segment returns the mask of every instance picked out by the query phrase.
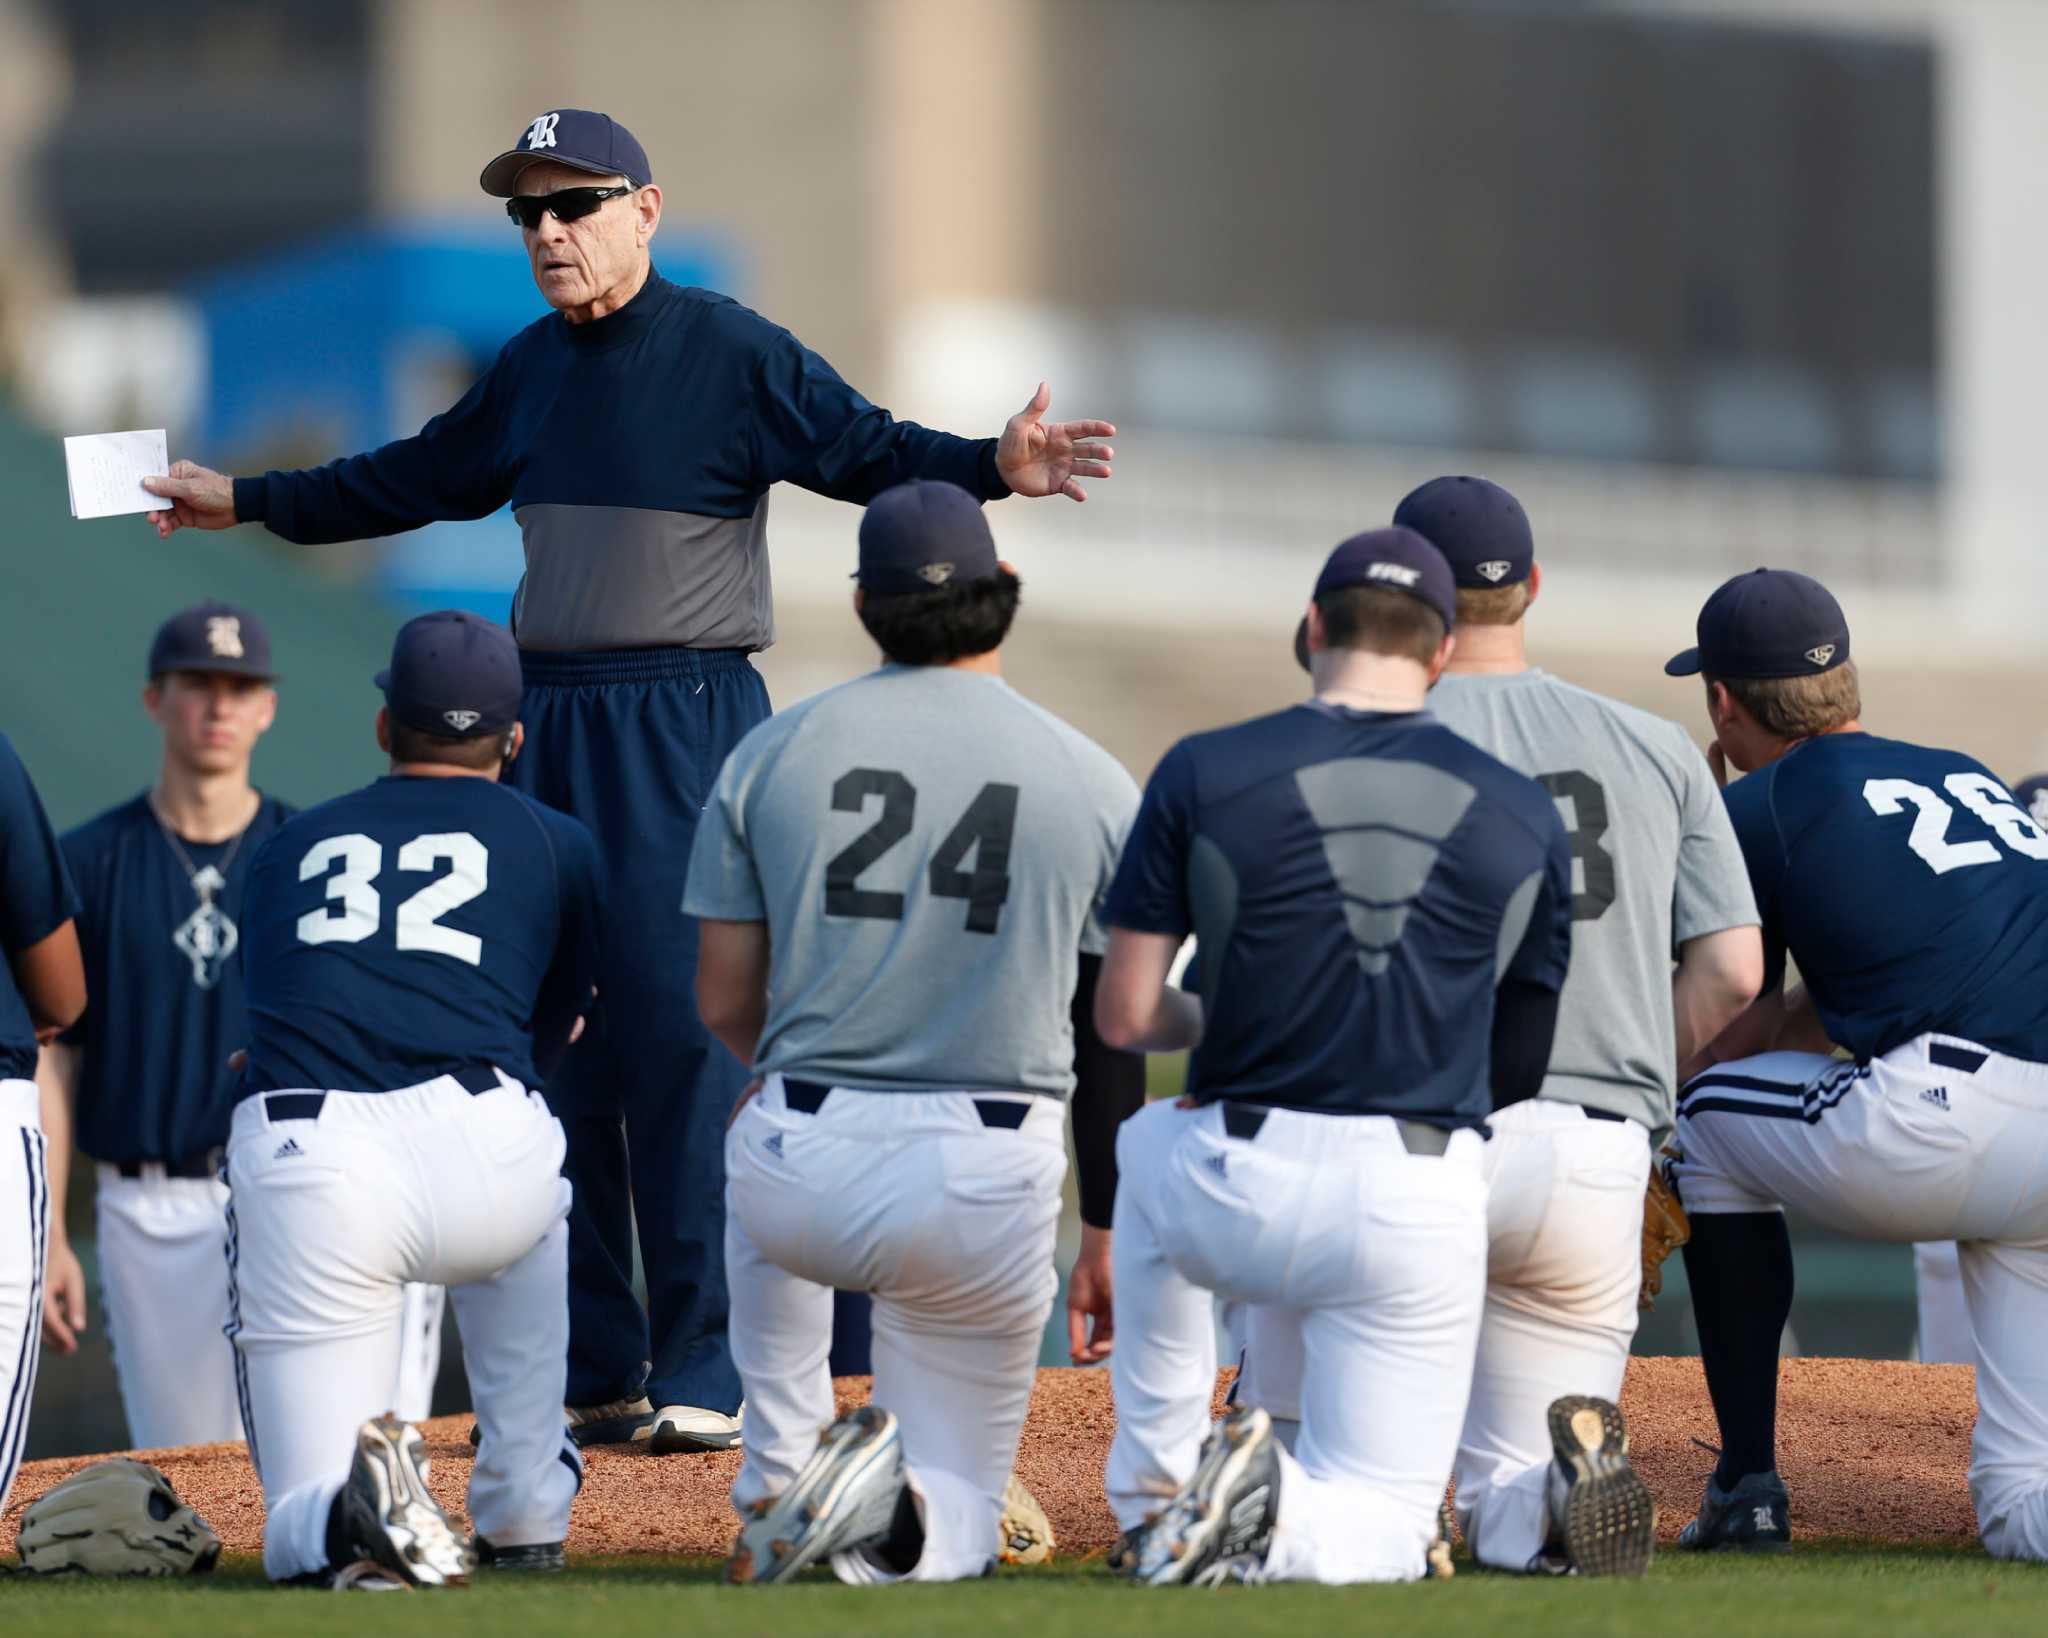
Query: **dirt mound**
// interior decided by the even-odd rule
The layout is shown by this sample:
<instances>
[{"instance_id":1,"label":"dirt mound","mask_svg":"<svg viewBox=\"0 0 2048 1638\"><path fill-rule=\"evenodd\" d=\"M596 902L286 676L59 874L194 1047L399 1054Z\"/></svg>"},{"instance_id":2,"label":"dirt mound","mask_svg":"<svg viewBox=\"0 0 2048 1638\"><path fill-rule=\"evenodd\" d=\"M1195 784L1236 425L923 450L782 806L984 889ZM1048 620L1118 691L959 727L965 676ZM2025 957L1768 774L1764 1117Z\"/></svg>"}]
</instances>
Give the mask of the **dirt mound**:
<instances>
[{"instance_id":1,"label":"dirt mound","mask_svg":"<svg viewBox=\"0 0 2048 1638\"><path fill-rule=\"evenodd\" d=\"M1783 1366L1779 1435L1781 1467L1793 1497L1795 1533L1905 1541L1966 1540L1975 1535L1965 1476L1974 1411L1970 1368L1841 1360L1792 1360ZM661 1457L630 1448L588 1452L588 1481L575 1506L570 1547L577 1552L721 1554L736 1527L726 1500L738 1455ZM1114 1421L1107 1372L1057 1369L1039 1373L1017 1467L1052 1519L1063 1553L1083 1553L1110 1545L1115 1533L1100 1483ZM1660 1500L1660 1530L1668 1540L1694 1511L1711 1457L1692 1440L1713 1438L1714 1425L1697 1359L1632 1359L1624 1394L1635 1463ZM220 1445L149 1454L233 1550L258 1551L264 1510L243 1446ZM426 1424L434 1490L459 1515L471 1461L464 1416ZM0 1528L0 1540L11 1547L21 1509L92 1457L28 1463ZM841 1408L866 1398L867 1378L839 1382Z\"/></svg>"}]
</instances>

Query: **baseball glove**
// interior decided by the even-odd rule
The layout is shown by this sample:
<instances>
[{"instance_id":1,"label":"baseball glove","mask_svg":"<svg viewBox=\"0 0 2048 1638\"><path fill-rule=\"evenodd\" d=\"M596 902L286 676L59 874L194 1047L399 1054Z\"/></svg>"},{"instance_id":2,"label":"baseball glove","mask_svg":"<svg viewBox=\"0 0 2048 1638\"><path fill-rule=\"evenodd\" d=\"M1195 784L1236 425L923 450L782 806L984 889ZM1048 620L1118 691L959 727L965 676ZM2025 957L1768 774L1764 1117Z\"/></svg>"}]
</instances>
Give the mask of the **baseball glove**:
<instances>
[{"instance_id":1,"label":"baseball glove","mask_svg":"<svg viewBox=\"0 0 2048 1638\"><path fill-rule=\"evenodd\" d=\"M1013 1473L1006 1488L999 1528L999 1561L1007 1565L1036 1565L1049 1561L1055 1544L1052 1527L1041 1507L1020 1479Z\"/></svg>"},{"instance_id":2,"label":"baseball glove","mask_svg":"<svg viewBox=\"0 0 2048 1638\"><path fill-rule=\"evenodd\" d=\"M1662 1265L1669 1256L1690 1239L1690 1225L1679 1199L1666 1180L1661 1162L1652 1160L1646 1196L1641 1249L1642 1274L1639 1301L1640 1310L1649 1312L1662 1288Z\"/></svg>"},{"instance_id":3,"label":"baseball glove","mask_svg":"<svg viewBox=\"0 0 2048 1638\"><path fill-rule=\"evenodd\" d=\"M144 1462L123 1457L96 1462L50 1490L24 1512L16 1545L25 1571L42 1574L73 1573L113 1576L159 1577L212 1571L221 1552L221 1542L212 1529L180 1499L164 1473Z\"/></svg>"}]
</instances>

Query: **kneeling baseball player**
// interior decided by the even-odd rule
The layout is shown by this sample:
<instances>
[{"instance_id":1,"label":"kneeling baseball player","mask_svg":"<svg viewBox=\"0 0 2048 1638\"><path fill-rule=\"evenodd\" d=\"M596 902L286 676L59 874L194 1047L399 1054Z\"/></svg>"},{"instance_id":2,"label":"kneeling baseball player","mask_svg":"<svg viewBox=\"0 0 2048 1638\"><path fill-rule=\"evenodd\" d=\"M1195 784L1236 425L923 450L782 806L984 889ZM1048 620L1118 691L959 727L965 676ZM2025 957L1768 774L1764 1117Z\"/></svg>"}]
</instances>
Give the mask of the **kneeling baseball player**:
<instances>
[{"instance_id":1,"label":"kneeling baseball player","mask_svg":"<svg viewBox=\"0 0 2048 1638\"><path fill-rule=\"evenodd\" d=\"M288 821L256 855L244 899L248 1062L229 1142L231 1321L244 1375L243 1420L266 1502L265 1567L274 1581L367 1576L425 1586L463 1582L473 1567L558 1570L582 1466L562 1422L568 1328L564 1135L535 1089L571 1039L593 984L601 895L595 845L583 825L500 783L502 768L520 750L520 661L509 631L465 613L439 613L408 622L395 641L376 729L391 775ZM396 1365L398 1315L406 1281L448 1286L482 1434L468 1494L475 1543L460 1541L427 1491L419 1432L383 1412Z\"/></svg>"},{"instance_id":2,"label":"kneeling baseball player","mask_svg":"<svg viewBox=\"0 0 2048 1638\"><path fill-rule=\"evenodd\" d=\"M761 1078L728 1129L726 1254L733 1354L745 1391L744 1461L731 1493L742 1524L726 1573L733 1584L780 1582L827 1558L842 1582L945 1581L982 1575L997 1552L997 1526L1057 1282L1052 1257L1065 1168L1062 1107L1073 1095L1084 1212L1110 1197L1114 1125L1142 1100L1142 1060L1088 1050L1091 1084L1076 1087L1075 995L1091 998L1102 937L1093 920L1136 803L1135 783L1110 755L1007 687L998 654L1017 607L1019 582L998 555L978 503L953 485L923 480L884 492L862 519L855 610L885 657L882 669L786 710L749 733L729 756L697 834L683 909L703 919L697 995L705 1022ZM872 1292L873 1403L835 1421L827 1359L834 1287ZM1097 1293L1096 1348L1106 1343L1108 1234L1091 1227L1070 1293Z\"/></svg>"},{"instance_id":3,"label":"kneeling baseball player","mask_svg":"<svg viewBox=\"0 0 2048 1638\"><path fill-rule=\"evenodd\" d=\"M1188 1097L1148 1106L1122 1129L1113 1244L1120 1342L1111 1360L1118 1418L1105 1484L1124 1535L1116 1563L1139 1583L1407 1581L1423 1576L1465 1414L1486 1289L1487 1231L1482 1129L1491 1110L1534 1096L1543 1081L1570 951L1571 850L1550 793L1435 721L1424 702L1453 651L1454 579L1443 554L1414 531L1393 527L1356 536L1330 554L1303 623L1315 697L1287 711L1181 741L1155 771L1103 915L1112 932L1097 1002L1100 1032L1113 1044L1158 1051L1193 1048ZM1209 1431L1215 1364L1211 1292L1294 1327L1303 1359L1297 1447L1284 1450L1264 1408L1237 1406ZM1169 987L1169 967L1189 932L1202 950L1199 996Z\"/></svg>"},{"instance_id":4,"label":"kneeling baseball player","mask_svg":"<svg viewBox=\"0 0 2048 1638\"><path fill-rule=\"evenodd\" d=\"M1671 1178L1692 1221L1685 1254L1704 1370L1723 1444L1697 1516L1680 1535L1682 1547L1781 1550L1790 1544L1789 1500L1775 1463L1779 1339L1792 1302L1793 1262L1782 1206L1792 1205L1843 1233L1889 1241L1955 1240L1975 1351L1978 1407L1969 1480L1982 1541L1994 1558L2048 1560L2048 1073L2048 833L1986 768L1960 753L1877 738L1865 731L1846 617L1828 590L1804 575L1762 568L1724 583L1699 613L1696 645L1672 659L1668 673L1702 676L1719 759L1744 774L1725 794L1761 910L1766 959L1764 995L1709 1048L1710 1066L1681 1089ZM1796 962L1804 987L1783 994L1787 955Z\"/></svg>"}]
</instances>

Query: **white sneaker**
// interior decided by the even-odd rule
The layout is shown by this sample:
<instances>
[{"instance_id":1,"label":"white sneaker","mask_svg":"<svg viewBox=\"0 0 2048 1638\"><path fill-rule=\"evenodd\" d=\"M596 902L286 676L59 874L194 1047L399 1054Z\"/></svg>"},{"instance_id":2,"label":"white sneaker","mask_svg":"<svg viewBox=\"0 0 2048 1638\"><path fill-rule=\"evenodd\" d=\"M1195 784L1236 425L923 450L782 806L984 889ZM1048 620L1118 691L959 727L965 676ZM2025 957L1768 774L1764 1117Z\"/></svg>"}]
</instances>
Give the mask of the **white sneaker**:
<instances>
[{"instance_id":1,"label":"white sneaker","mask_svg":"<svg viewBox=\"0 0 2048 1638\"><path fill-rule=\"evenodd\" d=\"M672 1404L654 1413L649 1438L650 1449L657 1454L694 1453L722 1451L736 1448L741 1443L744 1408L730 1417L715 1410Z\"/></svg>"}]
</instances>

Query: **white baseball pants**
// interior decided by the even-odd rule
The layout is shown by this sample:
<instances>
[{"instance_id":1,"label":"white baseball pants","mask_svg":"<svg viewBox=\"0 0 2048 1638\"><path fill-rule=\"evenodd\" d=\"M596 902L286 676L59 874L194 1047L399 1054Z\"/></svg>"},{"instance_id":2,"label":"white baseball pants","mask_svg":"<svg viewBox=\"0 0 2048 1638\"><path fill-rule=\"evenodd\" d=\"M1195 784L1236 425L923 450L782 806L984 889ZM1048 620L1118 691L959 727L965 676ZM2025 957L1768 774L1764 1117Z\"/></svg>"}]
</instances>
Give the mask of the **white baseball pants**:
<instances>
[{"instance_id":1,"label":"white baseball pants","mask_svg":"<svg viewBox=\"0 0 2048 1638\"><path fill-rule=\"evenodd\" d=\"M1969 1477L1981 1535L1992 1557L2048 1560L2048 1357L2040 1343L2048 1331L2048 1065L2013 1059L1951 1037L1925 1034L1863 1067L1809 1054L1775 1053L1721 1064L1692 1080L1680 1094L1673 1182L1692 1215L1797 1207L1842 1232L1884 1241L1956 1240L1969 1322L1976 1346L1978 1412Z\"/></svg>"},{"instance_id":2,"label":"white baseball pants","mask_svg":"<svg viewBox=\"0 0 2048 1638\"><path fill-rule=\"evenodd\" d=\"M727 1132L726 1254L732 1352L745 1392L744 1460L731 1494L736 1510L789 1487L835 1415L828 1361L833 1289L868 1291L873 1297L873 1401L898 1417L908 1480L921 1511L926 1544L909 1580L946 1581L980 1576L994 1560L1003 1491L1013 1468L1045 1326L1058 1285L1052 1258L1066 1161L1061 1103L1020 1094L829 1091L812 1114L790 1107L782 1076L770 1076ZM876 1583L898 1579L862 1554L836 1554L833 1568L844 1582ZM1023 1114L1015 1128L985 1124L982 1103Z\"/></svg>"},{"instance_id":3,"label":"white baseball pants","mask_svg":"<svg viewBox=\"0 0 2048 1638\"><path fill-rule=\"evenodd\" d=\"M1975 1350L1964 1293L1957 1245L1954 1241L1918 1242L1914 1247L1917 1323L1917 1358L1924 1363L1975 1364Z\"/></svg>"},{"instance_id":4,"label":"white baseball pants","mask_svg":"<svg viewBox=\"0 0 2048 1638\"><path fill-rule=\"evenodd\" d=\"M266 1502L265 1567L277 1581L323 1568L328 1512L348 1473L359 1424L390 1409L406 1282L446 1285L463 1335L466 1367L482 1435L467 1499L475 1533L502 1547L563 1541L582 1470L563 1421L567 1344L566 1216L571 1190L560 1174L565 1139L539 1097L511 1081L474 1096L449 1076L385 1094L268 1092L237 1107L228 1152L232 1324L244 1386L243 1418Z\"/></svg>"},{"instance_id":5,"label":"white baseball pants","mask_svg":"<svg viewBox=\"0 0 2048 1638\"><path fill-rule=\"evenodd\" d=\"M0 1080L0 1509L4 1509L23 1456L39 1358L49 1205L37 1088L29 1079Z\"/></svg>"},{"instance_id":6,"label":"white baseball pants","mask_svg":"<svg viewBox=\"0 0 2048 1638\"><path fill-rule=\"evenodd\" d=\"M132 1445L145 1450L243 1439L234 1349L228 1338L227 1188L215 1179L169 1178L160 1164L146 1163L135 1179L104 1163L97 1168L96 1225L101 1301ZM432 1388L438 1371L444 1294L440 1287L407 1285L399 1327L401 1342L392 1400L401 1418L420 1421L430 1414Z\"/></svg>"},{"instance_id":7,"label":"white baseball pants","mask_svg":"<svg viewBox=\"0 0 2048 1638\"><path fill-rule=\"evenodd\" d=\"M1154 1103L1125 1122L1118 1139L1120 1178L1112 1250L1118 1324L1112 1371L1118 1421L1105 1479L1111 1507L1126 1530L1148 1518L1192 1475L1209 1423L1216 1359L1210 1293L1249 1304L1247 1354L1297 1338L1299 1439L1283 1454L1277 1520L1263 1578L1339 1583L1420 1579L1466 1411L1485 1292L1486 1229L1481 1137L1474 1131L1451 1134L1445 1154L1410 1154L1395 1120L1269 1110L1255 1137L1230 1137L1223 1107Z\"/></svg>"}]
</instances>

